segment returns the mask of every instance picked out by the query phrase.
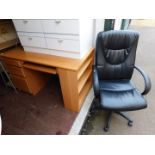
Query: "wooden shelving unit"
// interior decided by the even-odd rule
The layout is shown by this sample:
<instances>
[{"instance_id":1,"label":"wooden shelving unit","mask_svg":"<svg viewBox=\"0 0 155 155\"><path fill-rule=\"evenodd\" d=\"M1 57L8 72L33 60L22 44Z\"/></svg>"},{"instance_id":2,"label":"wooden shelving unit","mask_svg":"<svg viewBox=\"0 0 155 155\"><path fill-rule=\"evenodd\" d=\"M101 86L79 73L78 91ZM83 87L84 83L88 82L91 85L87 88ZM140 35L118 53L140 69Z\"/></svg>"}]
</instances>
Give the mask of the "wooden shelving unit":
<instances>
[{"instance_id":1,"label":"wooden shelving unit","mask_svg":"<svg viewBox=\"0 0 155 155\"><path fill-rule=\"evenodd\" d=\"M85 84L82 90L79 94L79 104L81 107L81 103L82 105L84 98L85 100L85 97L90 89L92 85L92 77L89 77L89 78Z\"/></svg>"},{"instance_id":2,"label":"wooden shelving unit","mask_svg":"<svg viewBox=\"0 0 155 155\"><path fill-rule=\"evenodd\" d=\"M92 85L92 73L93 57L93 52L85 61L78 71L77 73L78 87L78 93L79 107L81 107L81 105L83 102L86 96Z\"/></svg>"},{"instance_id":3,"label":"wooden shelving unit","mask_svg":"<svg viewBox=\"0 0 155 155\"><path fill-rule=\"evenodd\" d=\"M86 63L85 61L85 63L80 69L78 72L77 79L78 77L78 81L80 79L83 74L90 64L92 62L93 58L91 56L87 61Z\"/></svg>"},{"instance_id":4,"label":"wooden shelving unit","mask_svg":"<svg viewBox=\"0 0 155 155\"><path fill-rule=\"evenodd\" d=\"M84 73L83 75L79 80L78 89L78 93L80 93L88 79L91 75L92 71L91 69L87 69Z\"/></svg>"}]
</instances>

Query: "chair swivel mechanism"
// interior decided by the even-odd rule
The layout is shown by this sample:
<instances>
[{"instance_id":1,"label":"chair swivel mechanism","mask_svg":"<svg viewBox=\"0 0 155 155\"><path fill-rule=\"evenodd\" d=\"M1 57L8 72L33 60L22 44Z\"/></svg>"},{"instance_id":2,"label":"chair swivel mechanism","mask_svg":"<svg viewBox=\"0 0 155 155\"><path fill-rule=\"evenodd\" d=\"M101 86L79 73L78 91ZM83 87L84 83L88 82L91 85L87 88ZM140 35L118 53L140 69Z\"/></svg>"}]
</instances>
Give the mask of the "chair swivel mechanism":
<instances>
[{"instance_id":1,"label":"chair swivel mechanism","mask_svg":"<svg viewBox=\"0 0 155 155\"><path fill-rule=\"evenodd\" d=\"M113 30L105 32L100 32L97 37L96 43L95 56L93 68L93 85L95 100L98 101L101 108L108 111L108 118L105 126L104 127L104 131L108 131L110 126L112 115L113 112L122 116L128 120L128 125L132 127L133 121L123 112L127 111L131 111L143 109L147 107L147 102L144 96L150 91L151 87L151 83L150 79L146 73L141 69L139 67L135 66L135 62L136 52L139 36L137 32L129 30ZM145 83L145 89L141 94L140 92L131 81L134 69L135 69L143 76Z\"/></svg>"}]
</instances>

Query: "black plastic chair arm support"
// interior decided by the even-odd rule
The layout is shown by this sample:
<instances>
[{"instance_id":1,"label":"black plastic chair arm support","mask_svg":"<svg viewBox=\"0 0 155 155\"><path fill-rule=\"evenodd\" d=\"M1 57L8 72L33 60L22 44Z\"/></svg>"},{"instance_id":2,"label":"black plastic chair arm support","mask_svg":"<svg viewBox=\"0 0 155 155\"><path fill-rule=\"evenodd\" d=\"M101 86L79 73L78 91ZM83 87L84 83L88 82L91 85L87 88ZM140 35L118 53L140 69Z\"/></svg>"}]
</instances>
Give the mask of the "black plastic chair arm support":
<instances>
[{"instance_id":1,"label":"black plastic chair arm support","mask_svg":"<svg viewBox=\"0 0 155 155\"><path fill-rule=\"evenodd\" d=\"M143 92L140 94L145 95L150 91L151 87L151 81L148 75L140 68L136 66L134 68L143 76L145 84L145 88Z\"/></svg>"},{"instance_id":2,"label":"black plastic chair arm support","mask_svg":"<svg viewBox=\"0 0 155 155\"><path fill-rule=\"evenodd\" d=\"M93 66L93 86L95 97L98 98L100 94L100 89L98 75L97 70L95 66Z\"/></svg>"}]
</instances>

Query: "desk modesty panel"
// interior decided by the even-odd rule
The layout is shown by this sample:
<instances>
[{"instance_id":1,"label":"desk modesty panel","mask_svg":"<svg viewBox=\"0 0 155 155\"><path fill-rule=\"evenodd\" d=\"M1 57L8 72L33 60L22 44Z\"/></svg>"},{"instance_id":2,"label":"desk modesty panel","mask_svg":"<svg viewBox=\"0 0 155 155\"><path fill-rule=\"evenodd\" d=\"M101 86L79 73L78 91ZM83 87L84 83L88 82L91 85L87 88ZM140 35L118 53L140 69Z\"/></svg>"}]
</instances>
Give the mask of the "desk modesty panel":
<instances>
[{"instance_id":1,"label":"desk modesty panel","mask_svg":"<svg viewBox=\"0 0 155 155\"><path fill-rule=\"evenodd\" d=\"M58 74L59 78L65 107L70 110L78 112L79 111L84 100L86 96L92 85L92 71L93 57L93 53L94 49L93 48L81 59L77 59L55 56L44 54L39 54L30 52L24 52L21 48L17 47L19 48L14 48L0 54L0 58L3 62L7 70L10 74L11 78L17 89L31 94L36 95L44 86L48 82L50 74Z\"/></svg>"}]
</instances>

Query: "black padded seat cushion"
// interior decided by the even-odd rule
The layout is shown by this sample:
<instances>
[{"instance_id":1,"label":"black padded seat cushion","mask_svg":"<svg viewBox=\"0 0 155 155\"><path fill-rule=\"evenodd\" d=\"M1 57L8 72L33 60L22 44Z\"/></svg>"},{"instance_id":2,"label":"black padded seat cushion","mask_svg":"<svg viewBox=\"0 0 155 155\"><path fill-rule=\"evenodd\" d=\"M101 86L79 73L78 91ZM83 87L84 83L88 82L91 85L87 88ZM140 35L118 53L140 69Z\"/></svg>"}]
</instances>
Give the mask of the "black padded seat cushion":
<instances>
[{"instance_id":1,"label":"black padded seat cushion","mask_svg":"<svg viewBox=\"0 0 155 155\"><path fill-rule=\"evenodd\" d=\"M101 105L104 109L116 111L126 111L137 110L142 109L147 107L147 104L145 99L140 93L134 86L131 82L130 80L126 80L114 81L109 80L105 81L100 81L100 101Z\"/></svg>"},{"instance_id":2,"label":"black padded seat cushion","mask_svg":"<svg viewBox=\"0 0 155 155\"><path fill-rule=\"evenodd\" d=\"M127 90L133 90L135 88L133 84L132 84L130 80L102 80L104 81L100 81L100 88L101 90L114 91L127 91L125 90L129 91Z\"/></svg>"}]
</instances>

